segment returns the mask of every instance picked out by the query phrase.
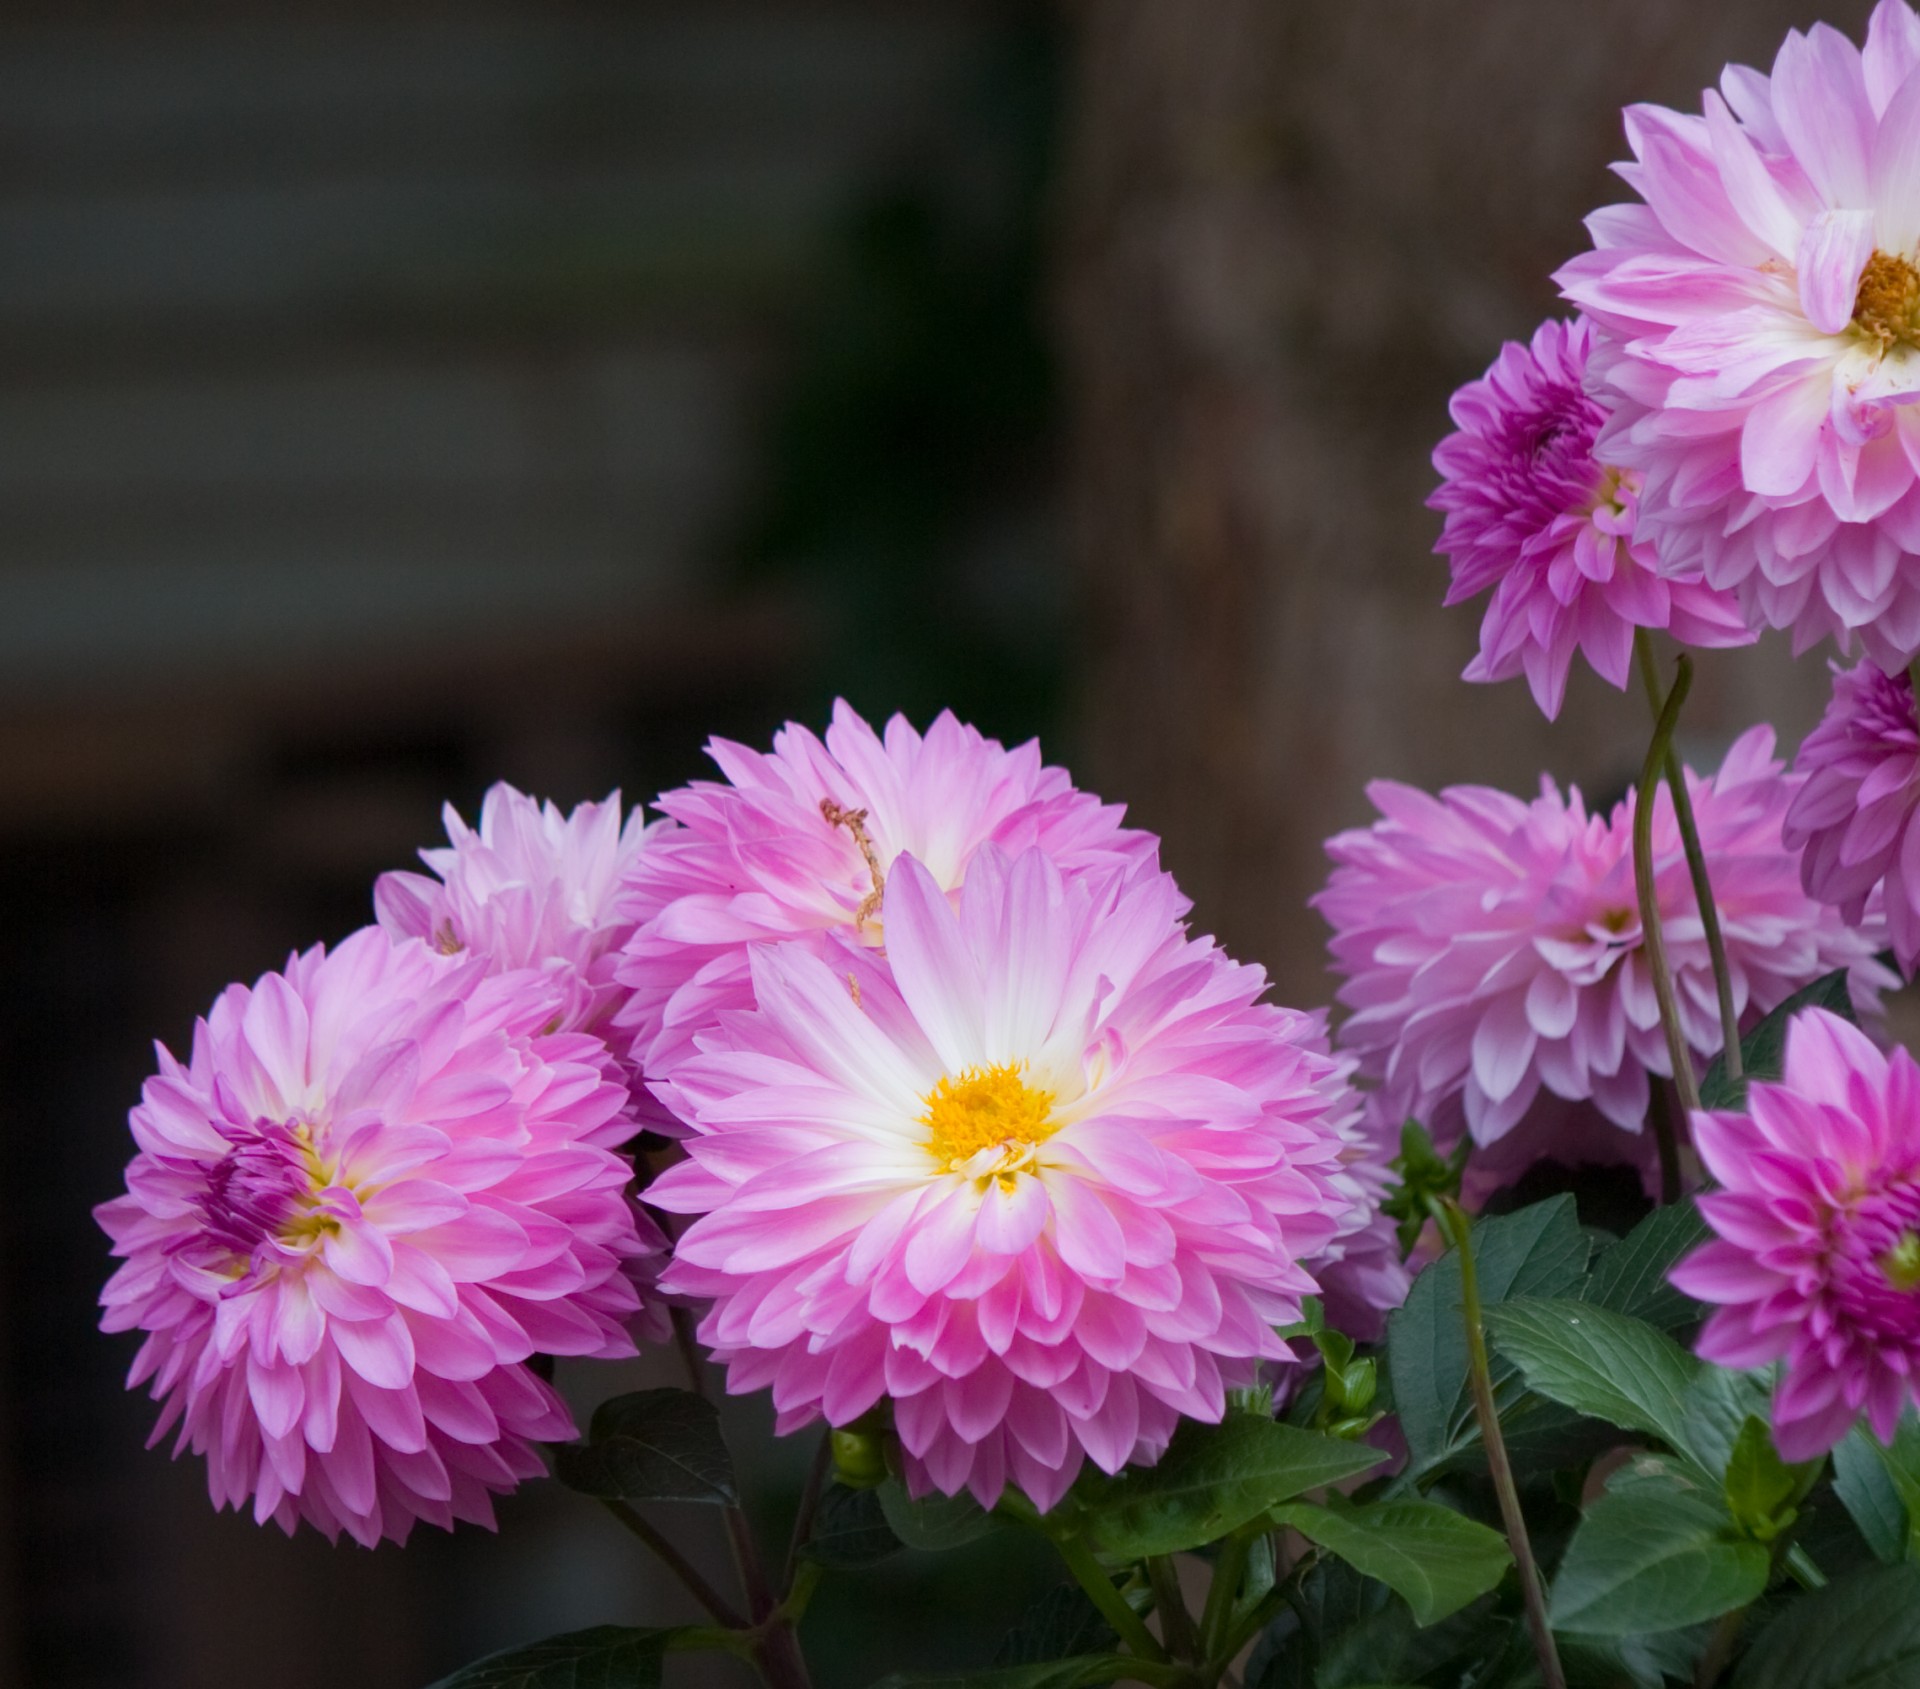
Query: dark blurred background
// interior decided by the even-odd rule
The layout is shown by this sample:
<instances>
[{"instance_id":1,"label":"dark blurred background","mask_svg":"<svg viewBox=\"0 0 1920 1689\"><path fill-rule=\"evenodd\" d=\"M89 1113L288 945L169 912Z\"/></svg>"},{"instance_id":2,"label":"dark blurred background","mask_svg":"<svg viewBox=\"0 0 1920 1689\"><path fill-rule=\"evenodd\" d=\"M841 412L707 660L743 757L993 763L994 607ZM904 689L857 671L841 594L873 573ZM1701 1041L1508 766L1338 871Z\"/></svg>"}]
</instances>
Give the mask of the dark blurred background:
<instances>
[{"instance_id":1,"label":"dark blurred background","mask_svg":"<svg viewBox=\"0 0 1920 1689\"><path fill-rule=\"evenodd\" d=\"M1363 819L1368 776L1529 786L1543 766L1608 790L1639 757L1640 706L1578 675L1560 725L1541 722L1522 686L1460 686L1479 612L1442 612L1428 461L1450 390L1555 307L1548 272L1583 243L1579 214L1610 199L1622 102L1691 103L1727 57L1768 63L1782 29L1823 14L1783 0L1684 8L1663 0L1084 0L1078 5L779 0L704 3L84 7L17 0L0 15L0 1131L12 1158L0 1187L0 1684L47 1689L414 1689L484 1649L602 1620L687 1617L612 1521L545 1485L507 1503L502 1535L422 1533L407 1550L332 1549L208 1510L200 1465L141 1451L153 1410L118 1388L134 1344L92 1330L106 1256L87 1209L115 1189L151 1037L180 1045L217 988L366 920L370 879L436 837L444 797L470 809L496 777L569 804L619 785L635 801L696 772L707 734L763 739L788 716L819 723L833 695L921 721L945 704L1001 737L1030 736L1156 830L1205 922L1303 1004L1329 997L1310 894L1327 832ZM999 1541L963 1560L908 1561L822 1597L807 1630L821 1689L856 1689L888 1666L979 1661L1052 1572ZM1762 716L1793 743L1819 711L1825 672L1775 647L1705 658L1687 733L1701 757ZM776 1529L797 1477L751 1402L738 1409L762 1512ZM710 1519L668 1521L702 1559L721 1552ZM1836 0L1823 15L1857 34L1865 0ZM651 1374L574 1378L585 1400ZM676 1662L682 1684L735 1682L719 1669Z\"/></svg>"}]
</instances>

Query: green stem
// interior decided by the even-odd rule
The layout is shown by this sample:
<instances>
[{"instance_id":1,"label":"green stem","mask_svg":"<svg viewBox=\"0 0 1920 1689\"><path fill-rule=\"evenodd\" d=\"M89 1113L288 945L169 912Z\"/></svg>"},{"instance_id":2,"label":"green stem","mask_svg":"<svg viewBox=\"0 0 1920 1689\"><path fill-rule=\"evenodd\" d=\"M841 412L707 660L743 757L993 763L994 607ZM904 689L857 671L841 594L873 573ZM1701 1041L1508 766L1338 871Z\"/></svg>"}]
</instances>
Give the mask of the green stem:
<instances>
[{"instance_id":1,"label":"green stem","mask_svg":"<svg viewBox=\"0 0 1920 1689\"><path fill-rule=\"evenodd\" d=\"M1677 1199L1681 1186L1681 1171L1677 1137L1667 1084L1657 1075L1649 1074L1649 1100L1648 1119L1654 1134L1658 1154L1663 1202L1670 1203Z\"/></svg>"},{"instance_id":2,"label":"green stem","mask_svg":"<svg viewBox=\"0 0 1920 1689\"><path fill-rule=\"evenodd\" d=\"M1730 1660L1738 1641L1748 1611L1747 1607L1739 1607L1722 1615L1713 1630L1696 1668L1695 1689L1712 1689Z\"/></svg>"},{"instance_id":3,"label":"green stem","mask_svg":"<svg viewBox=\"0 0 1920 1689\"><path fill-rule=\"evenodd\" d=\"M1669 741L1664 760L1664 770L1710 956L1722 1028L1724 1070L1728 1078L1736 1081L1743 1075L1739 1022L1721 925L1683 767ZM1645 629L1636 629L1634 648L1656 722L1663 713L1651 640Z\"/></svg>"},{"instance_id":4,"label":"green stem","mask_svg":"<svg viewBox=\"0 0 1920 1689\"><path fill-rule=\"evenodd\" d=\"M1200 1641L1180 1587L1178 1575L1171 1556L1148 1556L1145 1565L1166 1648L1176 1660L1194 1662L1201 1658Z\"/></svg>"},{"instance_id":5,"label":"green stem","mask_svg":"<svg viewBox=\"0 0 1920 1689\"><path fill-rule=\"evenodd\" d=\"M664 1536L627 1503L616 1499L603 1499L603 1506L652 1551L678 1579L699 1604L718 1624L731 1630L741 1629L745 1622L706 1580Z\"/></svg>"},{"instance_id":6,"label":"green stem","mask_svg":"<svg viewBox=\"0 0 1920 1689\"><path fill-rule=\"evenodd\" d=\"M1210 1660L1219 1658L1249 1557L1253 1536L1243 1531L1227 1539L1213 1565L1212 1577L1202 1615L1200 1628L1205 1655Z\"/></svg>"},{"instance_id":7,"label":"green stem","mask_svg":"<svg viewBox=\"0 0 1920 1689\"><path fill-rule=\"evenodd\" d=\"M1110 1625L1134 1653L1155 1664L1168 1664L1168 1655L1080 1539L1064 1531L1057 1533L1050 1530L1048 1534L1068 1569Z\"/></svg>"},{"instance_id":8,"label":"green stem","mask_svg":"<svg viewBox=\"0 0 1920 1689\"><path fill-rule=\"evenodd\" d=\"M1681 1026L1659 913L1653 863L1652 832L1654 800L1681 707L1690 688L1692 672L1691 658L1681 655L1675 683L1664 704L1647 753L1639 783L1633 833L1633 855L1644 948L1666 1038L1675 1087L1687 1118L1700 1107L1691 1054ZM1670 1126L1661 1144L1664 1203L1676 1202L1680 1196L1677 1151Z\"/></svg>"},{"instance_id":9,"label":"green stem","mask_svg":"<svg viewBox=\"0 0 1920 1689\"><path fill-rule=\"evenodd\" d=\"M780 1584L784 1596L792 1591L801 1563L801 1554L808 1540L824 1488L826 1475L831 1463L832 1432L823 1432L811 1461L796 1514Z\"/></svg>"},{"instance_id":10,"label":"green stem","mask_svg":"<svg viewBox=\"0 0 1920 1689\"><path fill-rule=\"evenodd\" d=\"M1546 1689L1565 1689L1565 1679L1548 1619L1544 1591L1532 1553L1516 1486L1499 1423L1493 1391L1468 1217L1455 1201L1445 1197L1432 1205L1443 1231L1451 1236L1460 1263L1463 1317L1473 1399L1492 1480L1519 1580L1528 1626Z\"/></svg>"}]
</instances>

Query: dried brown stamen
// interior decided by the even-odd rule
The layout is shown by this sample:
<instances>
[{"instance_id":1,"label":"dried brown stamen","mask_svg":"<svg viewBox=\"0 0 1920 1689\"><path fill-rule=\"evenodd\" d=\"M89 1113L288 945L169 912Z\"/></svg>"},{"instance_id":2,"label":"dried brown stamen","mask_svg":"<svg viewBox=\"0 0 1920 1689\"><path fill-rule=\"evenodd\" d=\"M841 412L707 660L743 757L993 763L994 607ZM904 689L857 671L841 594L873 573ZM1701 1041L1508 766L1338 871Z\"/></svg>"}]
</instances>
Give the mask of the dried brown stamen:
<instances>
[{"instance_id":1,"label":"dried brown stamen","mask_svg":"<svg viewBox=\"0 0 1920 1689\"><path fill-rule=\"evenodd\" d=\"M866 827L867 810L843 807L830 798L822 798L819 805L822 816L830 826L847 828L861 853L871 878L871 888L856 910L855 925L863 925L880 909L884 892L884 877L876 848Z\"/></svg>"},{"instance_id":2,"label":"dried brown stamen","mask_svg":"<svg viewBox=\"0 0 1920 1689\"><path fill-rule=\"evenodd\" d=\"M1898 342L1920 345L1920 272L1906 259L1876 250L1869 258L1859 281L1852 323L1864 333L1878 340L1885 349Z\"/></svg>"}]
</instances>

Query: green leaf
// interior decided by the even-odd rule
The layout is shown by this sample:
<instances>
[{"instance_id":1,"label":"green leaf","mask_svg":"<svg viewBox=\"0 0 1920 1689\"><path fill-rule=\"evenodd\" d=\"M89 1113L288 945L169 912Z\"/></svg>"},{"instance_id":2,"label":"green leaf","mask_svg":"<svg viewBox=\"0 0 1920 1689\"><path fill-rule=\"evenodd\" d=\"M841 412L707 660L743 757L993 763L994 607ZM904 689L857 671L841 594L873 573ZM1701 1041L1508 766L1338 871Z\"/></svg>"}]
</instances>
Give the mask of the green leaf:
<instances>
[{"instance_id":1,"label":"green leaf","mask_svg":"<svg viewBox=\"0 0 1920 1689\"><path fill-rule=\"evenodd\" d=\"M1920 1681L1920 1567L1901 1565L1868 1568L1793 1601L1755 1637L1734 1680L1734 1689L1910 1689Z\"/></svg>"},{"instance_id":2,"label":"green leaf","mask_svg":"<svg viewBox=\"0 0 1920 1689\"><path fill-rule=\"evenodd\" d=\"M1418 1275L1403 1307L1389 1316L1388 1361L1391 1393L1410 1449L1409 1476L1417 1479L1479 1443L1468 1383L1467 1351L1461 1312L1461 1283L1457 1253L1451 1250ZM1476 1223L1472 1236L1482 1307L1490 1308L1515 1297L1556 1297L1576 1292L1591 1248L1569 1194ZM1496 1387L1514 1376L1512 1364L1502 1361L1493 1368Z\"/></svg>"},{"instance_id":3,"label":"green leaf","mask_svg":"<svg viewBox=\"0 0 1920 1689\"><path fill-rule=\"evenodd\" d=\"M1770 1542L1780 1527L1792 1521L1790 1503L1799 1483L1799 1475L1783 1461L1775 1449L1767 1421L1756 1415L1749 1415L1736 1441L1726 1469L1723 1491L1730 1512L1737 1525L1761 1542Z\"/></svg>"},{"instance_id":4,"label":"green leaf","mask_svg":"<svg viewBox=\"0 0 1920 1689\"><path fill-rule=\"evenodd\" d=\"M1115 1651L1119 1639L1088 1595L1076 1585L1068 1584L1053 1587L1029 1607L1014 1630L1005 1637L993 1663L997 1666L1025 1665L1051 1662L1061 1658Z\"/></svg>"},{"instance_id":5,"label":"green leaf","mask_svg":"<svg viewBox=\"0 0 1920 1689\"><path fill-rule=\"evenodd\" d=\"M871 1689L1080 1689L1084 1686L1108 1684L1124 1678L1134 1681L1143 1664L1136 1656L1096 1655L970 1671L891 1674L873 1685Z\"/></svg>"},{"instance_id":6,"label":"green leaf","mask_svg":"<svg viewBox=\"0 0 1920 1689\"><path fill-rule=\"evenodd\" d=\"M831 1569L857 1569L877 1563L899 1551L904 1546L886 1518L880 1493L876 1488L852 1489L836 1484L826 1489L814 1517L811 1533L803 1549L804 1557Z\"/></svg>"},{"instance_id":7,"label":"green leaf","mask_svg":"<svg viewBox=\"0 0 1920 1689\"><path fill-rule=\"evenodd\" d=\"M1277 1503L1368 1470L1387 1458L1385 1451L1254 1416L1234 1414L1215 1426L1184 1420L1159 1463L1149 1468L1129 1468L1112 1478L1090 1482L1084 1492L1079 1526L1091 1548L1118 1560L1183 1551L1211 1543L1260 1517Z\"/></svg>"},{"instance_id":8,"label":"green leaf","mask_svg":"<svg viewBox=\"0 0 1920 1689\"><path fill-rule=\"evenodd\" d=\"M1679 1629L1749 1604L1765 1590L1770 1568L1769 1552L1758 1543L1736 1537L1721 1505L1677 1484L1648 1480L1603 1496L1589 1506L1566 1551L1553 1584L1550 1617L1556 1631L1614 1636Z\"/></svg>"},{"instance_id":9,"label":"green leaf","mask_svg":"<svg viewBox=\"0 0 1920 1689\"><path fill-rule=\"evenodd\" d=\"M1741 1039L1743 1075L1737 1082L1727 1079L1723 1055L1715 1057L1700 1085L1701 1106L1708 1109L1741 1110L1746 1107L1746 1086L1751 1079L1776 1080L1781 1076L1787 1025L1804 1008L1822 1008L1858 1024L1845 968L1825 975L1786 999Z\"/></svg>"},{"instance_id":10,"label":"green leaf","mask_svg":"<svg viewBox=\"0 0 1920 1689\"><path fill-rule=\"evenodd\" d=\"M1360 1507L1331 1508L1296 1502L1275 1507L1271 1515L1277 1523L1289 1525L1365 1574L1388 1585L1404 1598L1422 1627L1445 1617L1495 1587L1512 1561L1504 1536L1438 1503L1410 1499Z\"/></svg>"},{"instance_id":11,"label":"green leaf","mask_svg":"<svg viewBox=\"0 0 1920 1689\"><path fill-rule=\"evenodd\" d=\"M738 1501L732 1465L713 1404L683 1389L656 1388L619 1396L602 1403L593 1415L587 1443L563 1445L554 1450L556 1475L566 1486L593 1497L634 1501L679 1501L731 1506Z\"/></svg>"},{"instance_id":12,"label":"green leaf","mask_svg":"<svg viewBox=\"0 0 1920 1689\"><path fill-rule=\"evenodd\" d=\"M935 1492L918 1499L911 1498L899 1478L890 1478L876 1490L886 1522L903 1544L918 1550L938 1552L962 1546L987 1534L1000 1523L967 1493L948 1498Z\"/></svg>"},{"instance_id":13,"label":"green leaf","mask_svg":"<svg viewBox=\"0 0 1920 1689\"><path fill-rule=\"evenodd\" d=\"M1905 1558L1909 1530L1908 1513L1876 1441L1863 1423L1857 1424L1832 1452L1834 1490L1877 1559L1896 1564Z\"/></svg>"},{"instance_id":14,"label":"green leaf","mask_svg":"<svg viewBox=\"0 0 1920 1689\"><path fill-rule=\"evenodd\" d=\"M1685 1448L1702 1471L1709 1474L1724 1474L1748 1418L1755 1417L1770 1421L1767 1383L1755 1374L1732 1371L1701 1362L1685 1396Z\"/></svg>"},{"instance_id":15,"label":"green leaf","mask_svg":"<svg viewBox=\"0 0 1920 1689\"><path fill-rule=\"evenodd\" d=\"M489 1656L438 1681L430 1689L657 1689L661 1682L662 1658L670 1643L684 1632L671 1629L644 1629L607 1625L570 1633Z\"/></svg>"},{"instance_id":16,"label":"green leaf","mask_svg":"<svg viewBox=\"0 0 1920 1689\"><path fill-rule=\"evenodd\" d=\"M1528 1387L1535 1393L1620 1428L1653 1436L1675 1450L1686 1451L1685 1395L1701 1364L1661 1331L1583 1300L1513 1300L1487 1313L1496 1348L1519 1367Z\"/></svg>"},{"instance_id":17,"label":"green leaf","mask_svg":"<svg viewBox=\"0 0 1920 1689\"><path fill-rule=\"evenodd\" d=\"M1658 1208L1620 1241L1600 1252L1581 1294L1582 1299L1629 1317L1639 1319L1669 1333L1696 1325L1704 1314L1700 1305L1668 1282L1667 1274L1679 1260L1711 1235L1697 1208L1688 1201Z\"/></svg>"}]
</instances>

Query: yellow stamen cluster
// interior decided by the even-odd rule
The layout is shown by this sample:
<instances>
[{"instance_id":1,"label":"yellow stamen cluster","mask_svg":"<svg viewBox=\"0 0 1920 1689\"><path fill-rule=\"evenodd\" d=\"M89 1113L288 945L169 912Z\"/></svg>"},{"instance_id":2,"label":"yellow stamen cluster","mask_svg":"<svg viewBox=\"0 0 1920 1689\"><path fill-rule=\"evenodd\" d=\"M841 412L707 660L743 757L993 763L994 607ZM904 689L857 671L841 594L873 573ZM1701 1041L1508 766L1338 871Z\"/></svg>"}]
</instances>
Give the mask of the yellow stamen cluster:
<instances>
[{"instance_id":1,"label":"yellow stamen cluster","mask_svg":"<svg viewBox=\"0 0 1920 1689\"><path fill-rule=\"evenodd\" d=\"M927 1129L926 1148L944 1172L959 1171L983 1150L1002 1149L1013 1153L1002 1157L989 1174L1009 1176L1025 1158L1024 1152L1052 1135L1058 1124L1052 1119L1053 1093L1029 1086L1022 1077L1022 1063L967 1068L956 1076L943 1076L925 1098L926 1108L920 1120Z\"/></svg>"},{"instance_id":2,"label":"yellow stamen cluster","mask_svg":"<svg viewBox=\"0 0 1920 1689\"><path fill-rule=\"evenodd\" d=\"M1877 1259L1877 1264L1890 1285L1898 1291L1909 1292L1920 1286L1920 1233L1906 1229L1892 1246Z\"/></svg>"},{"instance_id":3,"label":"yellow stamen cluster","mask_svg":"<svg viewBox=\"0 0 1920 1689\"><path fill-rule=\"evenodd\" d=\"M1920 272L1909 260L1876 250L1868 260L1859 282L1852 323L1862 333L1878 341L1884 351L1897 343L1920 347Z\"/></svg>"}]
</instances>

